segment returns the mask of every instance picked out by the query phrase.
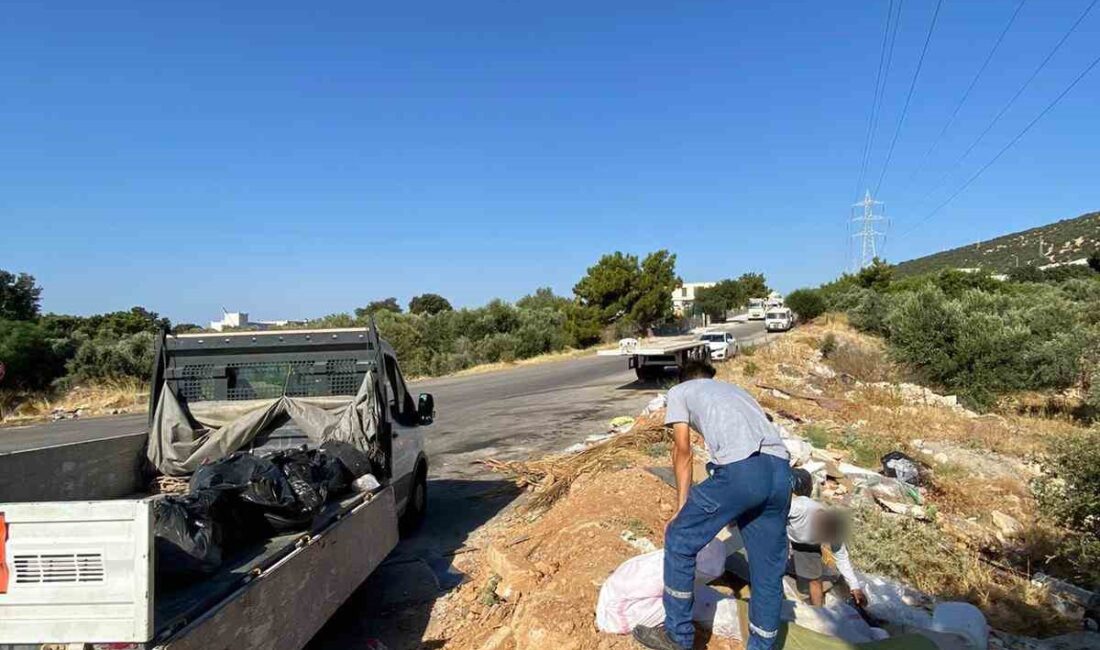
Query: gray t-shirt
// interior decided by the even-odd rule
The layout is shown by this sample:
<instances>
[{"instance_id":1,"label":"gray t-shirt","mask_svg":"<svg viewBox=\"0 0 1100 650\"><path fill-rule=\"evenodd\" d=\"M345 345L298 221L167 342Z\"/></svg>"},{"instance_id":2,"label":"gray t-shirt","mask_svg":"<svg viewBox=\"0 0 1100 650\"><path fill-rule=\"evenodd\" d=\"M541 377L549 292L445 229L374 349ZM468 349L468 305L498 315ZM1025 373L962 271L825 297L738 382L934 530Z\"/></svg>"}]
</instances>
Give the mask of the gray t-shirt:
<instances>
[{"instance_id":1,"label":"gray t-shirt","mask_svg":"<svg viewBox=\"0 0 1100 650\"><path fill-rule=\"evenodd\" d=\"M744 390L732 384L711 379L696 379L679 384L668 391L665 425L686 422L703 436L713 464L724 465L742 460L758 452L789 460L789 454L775 426L769 421L759 404Z\"/></svg>"}]
</instances>

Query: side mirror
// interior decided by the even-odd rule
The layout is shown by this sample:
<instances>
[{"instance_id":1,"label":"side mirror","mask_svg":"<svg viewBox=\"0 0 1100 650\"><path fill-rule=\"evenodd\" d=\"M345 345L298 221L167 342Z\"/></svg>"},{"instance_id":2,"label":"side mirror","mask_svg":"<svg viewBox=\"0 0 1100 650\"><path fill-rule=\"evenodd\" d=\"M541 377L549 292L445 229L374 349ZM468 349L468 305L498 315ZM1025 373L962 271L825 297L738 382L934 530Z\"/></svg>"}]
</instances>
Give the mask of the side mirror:
<instances>
[{"instance_id":1,"label":"side mirror","mask_svg":"<svg viewBox=\"0 0 1100 650\"><path fill-rule=\"evenodd\" d=\"M419 393L417 413L420 424L430 424L434 421L435 409L433 396L429 393Z\"/></svg>"}]
</instances>

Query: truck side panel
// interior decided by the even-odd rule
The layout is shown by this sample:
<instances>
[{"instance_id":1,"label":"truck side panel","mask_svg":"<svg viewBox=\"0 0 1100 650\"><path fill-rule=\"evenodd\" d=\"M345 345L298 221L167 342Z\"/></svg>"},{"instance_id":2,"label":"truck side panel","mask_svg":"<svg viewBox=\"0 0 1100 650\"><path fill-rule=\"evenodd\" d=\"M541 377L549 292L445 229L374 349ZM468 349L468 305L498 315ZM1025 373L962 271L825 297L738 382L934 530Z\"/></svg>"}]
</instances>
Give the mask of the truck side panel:
<instances>
[{"instance_id":1,"label":"truck side panel","mask_svg":"<svg viewBox=\"0 0 1100 650\"><path fill-rule=\"evenodd\" d=\"M41 501L96 500L124 497L141 491L140 477L147 435L140 433L122 436L0 454L0 502L10 503Z\"/></svg>"},{"instance_id":2,"label":"truck side panel","mask_svg":"<svg viewBox=\"0 0 1100 650\"><path fill-rule=\"evenodd\" d=\"M270 650L300 650L398 543L397 517L393 489L388 487L360 506L323 534L314 538L230 596L222 604L175 635L162 646L163 650L217 650L225 648L264 648Z\"/></svg>"}]
</instances>

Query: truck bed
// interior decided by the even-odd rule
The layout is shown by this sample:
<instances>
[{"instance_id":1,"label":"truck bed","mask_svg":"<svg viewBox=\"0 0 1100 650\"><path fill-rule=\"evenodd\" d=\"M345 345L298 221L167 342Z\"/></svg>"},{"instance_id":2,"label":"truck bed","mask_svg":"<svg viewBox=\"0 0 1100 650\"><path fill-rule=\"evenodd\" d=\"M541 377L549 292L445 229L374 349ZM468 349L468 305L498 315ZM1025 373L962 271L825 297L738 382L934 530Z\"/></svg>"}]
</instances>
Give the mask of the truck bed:
<instances>
[{"instance_id":1,"label":"truck bed","mask_svg":"<svg viewBox=\"0 0 1100 650\"><path fill-rule=\"evenodd\" d=\"M212 647L266 647L272 650L301 648L398 542L392 487L386 487L371 495L357 494L328 504L311 531L299 531L278 536L227 561L219 573L186 587L155 595L156 647L168 650L205 649Z\"/></svg>"},{"instance_id":2,"label":"truck bed","mask_svg":"<svg viewBox=\"0 0 1100 650\"><path fill-rule=\"evenodd\" d=\"M265 540L233 557L227 558L218 572L210 576L198 578L193 583L164 588L158 587L154 603L154 616L157 638L162 638L172 632L181 628L246 583L254 571L267 569L294 550L300 540L321 532L339 517L348 513L364 501L364 494L354 494L340 500L328 502L310 530L294 531Z\"/></svg>"},{"instance_id":3,"label":"truck bed","mask_svg":"<svg viewBox=\"0 0 1100 650\"><path fill-rule=\"evenodd\" d=\"M645 356L656 356L669 355L681 351L702 346L706 346L706 342L692 339L661 342L650 341L646 342L640 342L638 346L629 352L618 349L608 350L601 350L597 352L597 356L611 356L622 357L638 355Z\"/></svg>"}]
</instances>

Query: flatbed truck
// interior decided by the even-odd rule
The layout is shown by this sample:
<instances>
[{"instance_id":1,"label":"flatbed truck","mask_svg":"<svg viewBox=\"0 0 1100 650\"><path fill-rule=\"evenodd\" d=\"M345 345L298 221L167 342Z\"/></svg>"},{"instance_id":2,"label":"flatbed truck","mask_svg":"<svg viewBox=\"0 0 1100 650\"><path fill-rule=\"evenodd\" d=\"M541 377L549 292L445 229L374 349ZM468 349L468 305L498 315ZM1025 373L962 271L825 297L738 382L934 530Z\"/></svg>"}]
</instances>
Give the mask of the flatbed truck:
<instances>
[{"instance_id":1,"label":"flatbed truck","mask_svg":"<svg viewBox=\"0 0 1100 650\"><path fill-rule=\"evenodd\" d=\"M422 429L434 417L434 400L425 393L415 402L408 393L393 350L372 328L231 333L164 336L158 341L150 401L154 405L163 389L194 402L255 400L279 394L329 400L354 395L370 372L378 408L377 441L385 456L375 487L330 499L308 527L271 536L225 558L214 574L182 585L158 578L153 525L155 496L132 493L133 486L147 484L149 476L140 458L133 458L133 475L118 470L84 485L79 499L40 501L23 491L18 502L0 503L0 650L111 650L259 648L300 650L399 542L399 521L415 523L425 513L427 464ZM294 441L303 434L291 420L267 436ZM73 460L59 461L55 471L74 473ZM104 462L93 452L89 463Z\"/></svg>"}]
</instances>

